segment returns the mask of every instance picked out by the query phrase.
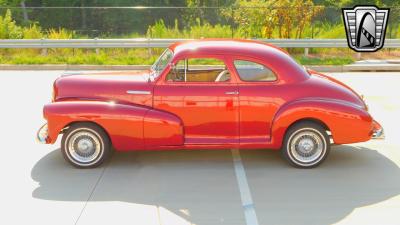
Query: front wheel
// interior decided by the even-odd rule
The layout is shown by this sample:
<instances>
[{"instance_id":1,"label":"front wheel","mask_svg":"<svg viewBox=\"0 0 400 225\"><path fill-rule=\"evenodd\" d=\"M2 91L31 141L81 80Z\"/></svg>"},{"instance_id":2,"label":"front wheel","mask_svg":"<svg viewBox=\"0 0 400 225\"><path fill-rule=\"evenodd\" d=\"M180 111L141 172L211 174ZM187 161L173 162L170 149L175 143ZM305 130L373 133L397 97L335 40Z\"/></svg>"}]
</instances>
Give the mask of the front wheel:
<instances>
[{"instance_id":1,"label":"front wheel","mask_svg":"<svg viewBox=\"0 0 400 225\"><path fill-rule=\"evenodd\" d=\"M88 123L80 123L71 125L63 136L61 150L64 157L69 163L76 167L81 168L93 168L98 166L104 162L105 160L109 158L111 151L111 144L108 136L103 129L98 126L94 124Z\"/></svg>"},{"instance_id":2,"label":"front wheel","mask_svg":"<svg viewBox=\"0 0 400 225\"><path fill-rule=\"evenodd\" d=\"M289 128L285 136L284 143L282 149L282 154L285 159L291 164L296 167L303 168L309 168L316 167L324 161L328 154L330 150L330 140L325 130L319 125L315 123L309 122L301 122Z\"/></svg>"}]
</instances>

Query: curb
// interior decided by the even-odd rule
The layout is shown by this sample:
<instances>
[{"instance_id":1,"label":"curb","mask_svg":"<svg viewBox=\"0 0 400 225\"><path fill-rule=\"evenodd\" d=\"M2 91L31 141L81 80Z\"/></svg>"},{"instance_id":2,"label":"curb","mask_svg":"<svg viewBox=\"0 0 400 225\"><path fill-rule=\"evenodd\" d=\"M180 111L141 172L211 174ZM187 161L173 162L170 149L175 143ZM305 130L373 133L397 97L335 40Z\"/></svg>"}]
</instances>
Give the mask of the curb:
<instances>
[{"instance_id":1,"label":"curb","mask_svg":"<svg viewBox=\"0 0 400 225\"><path fill-rule=\"evenodd\" d=\"M149 69L150 65L76 65L58 64L54 64L32 65L8 65L2 64L4 65L0 65L0 70L144 70Z\"/></svg>"},{"instance_id":2,"label":"curb","mask_svg":"<svg viewBox=\"0 0 400 225\"><path fill-rule=\"evenodd\" d=\"M379 72L399 72L400 70L400 65L398 64L349 64L351 65L333 66L328 66L330 65L322 66L313 66L315 65L309 66L305 66L308 68L316 71L323 72Z\"/></svg>"},{"instance_id":3,"label":"curb","mask_svg":"<svg viewBox=\"0 0 400 225\"><path fill-rule=\"evenodd\" d=\"M68 65L64 64L56 65L47 64L41 65L6 65L2 64L4 65L0 65L0 71L3 70L144 70L149 69L150 65ZM313 70L321 72L355 72L360 71L371 72L375 72L379 71L384 72L400 72L400 64L352 64L350 65L342 65L338 66L334 65L311 65L306 67Z\"/></svg>"}]
</instances>

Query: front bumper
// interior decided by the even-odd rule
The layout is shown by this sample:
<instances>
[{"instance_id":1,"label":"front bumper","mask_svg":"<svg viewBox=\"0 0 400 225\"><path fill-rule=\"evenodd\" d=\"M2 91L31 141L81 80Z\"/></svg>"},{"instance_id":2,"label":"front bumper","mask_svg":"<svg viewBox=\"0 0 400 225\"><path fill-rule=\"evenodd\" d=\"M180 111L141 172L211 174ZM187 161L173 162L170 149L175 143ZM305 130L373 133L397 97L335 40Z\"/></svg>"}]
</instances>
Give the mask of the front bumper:
<instances>
[{"instance_id":1,"label":"front bumper","mask_svg":"<svg viewBox=\"0 0 400 225\"><path fill-rule=\"evenodd\" d=\"M384 131L383 127L376 121L374 119L373 123L372 138L373 139L383 139L385 138Z\"/></svg>"},{"instance_id":2,"label":"front bumper","mask_svg":"<svg viewBox=\"0 0 400 225\"><path fill-rule=\"evenodd\" d=\"M49 135L48 134L48 127L47 123L45 124L39 129L37 133L36 138L39 143L46 144L50 143Z\"/></svg>"}]
</instances>

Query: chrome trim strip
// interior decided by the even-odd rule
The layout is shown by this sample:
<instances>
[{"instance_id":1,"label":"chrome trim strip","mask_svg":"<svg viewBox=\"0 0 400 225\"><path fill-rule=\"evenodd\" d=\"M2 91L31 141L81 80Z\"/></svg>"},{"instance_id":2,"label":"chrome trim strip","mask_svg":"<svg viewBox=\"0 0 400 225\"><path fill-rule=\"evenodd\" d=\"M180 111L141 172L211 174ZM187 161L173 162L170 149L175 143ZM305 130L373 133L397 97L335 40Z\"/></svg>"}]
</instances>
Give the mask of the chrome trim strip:
<instances>
[{"instance_id":1,"label":"chrome trim strip","mask_svg":"<svg viewBox=\"0 0 400 225\"><path fill-rule=\"evenodd\" d=\"M149 95L152 93L149 91L145 91L131 90L127 90L126 92L127 94L142 95Z\"/></svg>"},{"instance_id":2,"label":"chrome trim strip","mask_svg":"<svg viewBox=\"0 0 400 225\"><path fill-rule=\"evenodd\" d=\"M229 91L224 93L227 95L237 95L240 93L237 91Z\"/></svg>"}]
</instances>

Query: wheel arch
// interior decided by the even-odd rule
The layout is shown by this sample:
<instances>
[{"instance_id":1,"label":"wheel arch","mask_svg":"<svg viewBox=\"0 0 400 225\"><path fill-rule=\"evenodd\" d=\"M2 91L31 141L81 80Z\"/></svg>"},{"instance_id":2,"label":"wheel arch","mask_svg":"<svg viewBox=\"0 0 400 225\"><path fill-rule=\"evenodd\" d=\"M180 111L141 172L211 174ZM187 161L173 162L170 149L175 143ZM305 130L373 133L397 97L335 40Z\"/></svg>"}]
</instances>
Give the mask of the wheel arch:
<instances>
[{"instance_id":1,"label":"wheel arch","mask_svg":"<svg viewBox=\"0 0 400 225\"><path fill-rule=\"evenodd\" d=\"M309 117L305 117L296 120L291 123L286 130L285 133L286 134L289 129L295 125L299 123L306 122L308 122L316 124L320 126L326 131L331 131L327 124L321 120L317 118Z\"/></svg>"},{"instance_id":2,"label":"wheel arch","mask_svg":"<svg viewBox=\"0 0 400 225\"><path fill-rule=\"evenodd\" d=\"M75 125L82 124L89 124L94 125L103 130L108 137L110 141L111 145L112 144L112 140L110 135L108 131L100 124L94 121L82 120L76 120L78 121L73 121L67 124L60 130L59 134L65 133L70 127Z\"/></svg>"}]
</instances>

